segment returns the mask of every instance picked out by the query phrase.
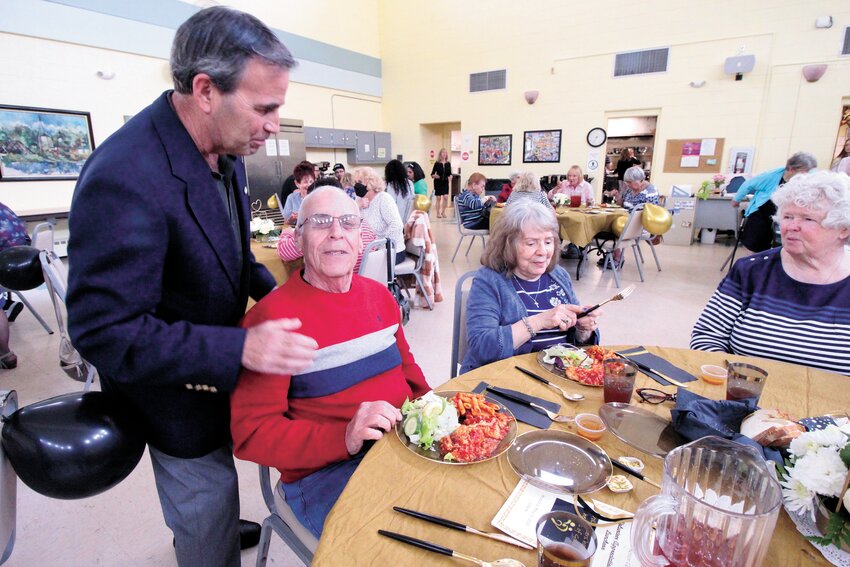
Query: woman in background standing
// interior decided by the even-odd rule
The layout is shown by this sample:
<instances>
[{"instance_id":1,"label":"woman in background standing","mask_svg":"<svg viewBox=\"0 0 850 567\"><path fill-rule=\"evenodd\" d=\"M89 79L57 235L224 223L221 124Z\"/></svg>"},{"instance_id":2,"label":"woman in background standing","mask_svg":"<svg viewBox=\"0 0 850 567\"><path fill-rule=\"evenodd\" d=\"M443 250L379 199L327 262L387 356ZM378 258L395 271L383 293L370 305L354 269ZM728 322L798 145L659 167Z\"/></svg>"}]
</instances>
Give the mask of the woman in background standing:
<instances>
[{"instance_id":1,"label":"woman in background standing","mask_svg":"<svg viewBox=\"0 0 850 567\"><path fill-rule=\"evenodd\" d=\"M832 171L845 174L850 175L850 133L848 133L848 137L841 152L836 156L832 170Z\"/></svg>"},{"instance_id":2,"label":"woman in background standing","mask_svg":"<svg viewBox=\"0 0 850 567\"><path fill-rule=\"evenodd\" d=\"M449 201L448 197L451 178L452 178L451 168L451 164L448 160L448 154L445 148L441 148L438 155L438 160L434 164L432 168L431 176L434 180L434 189L437 200L437 218L446 218L445 212Z\"/></svg>"},{"instance_id":3,"label":"woman in background standing","mask_svg":"<svg viewBox=\"0 0 850 567\"><path fill-rule=\"evenodd\" d=\"M388 162L385 168L386 189L388 194L392 196L398 208L402 223L406 223L413 208L414 190L413 182L408 179L406 168L401 161L395 159Z\"/></svg>"},{"instance_id":4,"label":"woman in background standing","mask_svg":"<svg viewBox=\"0 0 850 567\"><path fill-rule=\"evenodd\" d=\"M428 190L424 172L419 164L414 161L407 164L406 168L408 179L413 182L414 192L417 195L428 195Z\"/></svg>"}]
</instances>

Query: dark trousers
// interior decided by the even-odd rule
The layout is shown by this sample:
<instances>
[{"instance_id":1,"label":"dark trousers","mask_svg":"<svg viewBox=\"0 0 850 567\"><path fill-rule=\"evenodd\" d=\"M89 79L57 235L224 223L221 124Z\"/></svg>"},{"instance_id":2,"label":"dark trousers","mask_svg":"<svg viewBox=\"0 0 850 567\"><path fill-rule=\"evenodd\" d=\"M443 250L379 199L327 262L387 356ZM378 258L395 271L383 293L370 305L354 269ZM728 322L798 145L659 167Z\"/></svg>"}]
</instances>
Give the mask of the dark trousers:
<instances>
[{"instance_id":1,"label":"dark trousers","mask_svg":"<svg viewBox=\"0 0 850 567\"><path fill-rule=\"evenodd\" d=\"M745 220L740 237L741 244L751 251L756 252L760 252L769 249L773 247L774 235L774 222L772 217L776 212L776 206L772 201L768 201L761 206Z\"/></svg>"}]
</instances>

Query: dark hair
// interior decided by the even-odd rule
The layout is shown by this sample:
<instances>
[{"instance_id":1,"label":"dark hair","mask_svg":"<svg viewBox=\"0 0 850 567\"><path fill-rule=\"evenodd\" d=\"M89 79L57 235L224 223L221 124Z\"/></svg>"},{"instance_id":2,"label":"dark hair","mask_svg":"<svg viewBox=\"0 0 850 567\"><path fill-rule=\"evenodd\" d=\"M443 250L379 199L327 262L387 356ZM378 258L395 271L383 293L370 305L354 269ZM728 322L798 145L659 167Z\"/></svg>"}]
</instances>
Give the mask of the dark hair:
<instances>
[{"instance_id":1,"label":"dark hair","mask_svg":"<svg viewBox=\"0 0 850 567\"><path fill-rule=\"evenodd\" d=\"M334 176L323 176L316 180L313 187L314 189L319 187L326 186L332 186L341 189L343 188L341 184L338 179Z\"/></svg>"},{"instance_id":2,"label":"dark hair","mask_svg":"<svg viewBox=\"0 0 850 567\"><path fill-rule=\"evenodd\" d=\"M270 29L257 18L249 14L221 6L217 6L198 11L177 29L172 47L170 58L171 73L175 89L178 93L187 94L192 92L194 76L202 73L207 74L215 86L224 93L234 91L249 60L256 57L271 65L288 70L297 64L290 52Z\"/></svg>"},{"instance_id":3,"label":"dark hair","mask_svg":"<svg viewBox=\"0 0 850 567\"><path fill-rule=\"evenodd\" d=\"M414 182L424 179L426 177L424 171L418 163L414 161L407 163L408 168L412 169L414 176Z\"/></svg>"},{"instance_id":4,"label":"dark hair","mask_svg":"<svg viewBox=\"0 0 850 567\"><path fill-rule=\"evenodd\" d=\"M387 163L385 167L385 177L387 184L387 188L391 187L405 199L408 195L408 180L405 168L401 161L394 159Z\"/></svg>"},{"instance_id":5,"label":"dark hair","mask_svg":"<svg viewBox=\"0 0 850 567\"><path fill-rule=\"evenodd\" d=\"M297 164L293 170L293 175L295 180L300 182L303 177L308 176L315 177L315 170L314 166L311 162L303 161Z\"/></svg>"}]
</instances>

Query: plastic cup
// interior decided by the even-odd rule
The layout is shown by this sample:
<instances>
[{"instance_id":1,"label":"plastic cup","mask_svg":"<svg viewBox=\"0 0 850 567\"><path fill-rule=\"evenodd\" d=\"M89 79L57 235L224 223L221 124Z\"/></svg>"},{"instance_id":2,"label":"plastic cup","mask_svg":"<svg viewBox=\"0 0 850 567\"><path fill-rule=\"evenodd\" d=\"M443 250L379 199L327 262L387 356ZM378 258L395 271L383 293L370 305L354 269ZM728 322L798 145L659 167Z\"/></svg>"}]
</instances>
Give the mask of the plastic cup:
<instances>
[{"instance_id":1,"label":"plastic cup","mask_svg":"<svg viewBox=\"0 0 850 567\"><path fill-rule=\"evenodd\" d=\"M600 417L594 414L585 413L581 413L575 416L575 422L578 434L583 437L591 441L597 441L602 438L607 428L605 424Z\"/></svg>"},{"instance_id":2,"label":"plastic cup","mask_svg":"<svg viewBox=\"0 0 850 567\"><path fill-rule=\"evenodd\" d=\"M730 362L728 365L728 370L726 396L727 400L741 401L747 399L754 399L758 402L766 381L768 373L761 368L750 364L738 362Z\"/></svg>"},{"instance_id":3,"label":"plastic cup","mask_svg":"<svg viewBox=\"0 0 850 567\"><path fill-rule=\"evenodd\" d=\"M583 567L591 565L597 546L597 540L593 526L575 514L564 511L556 511L545 514L539 518L536 529L538 553L538 567Z\"/></svg>"},{"instance_id":4,"label":"plastic cup","mask_svg":"<svg viewBox=\"0 0 850 567\"><path fill-rule=\"evenodd\" d=\"M721 385L726 382L727 374L727 370L721 366L713 365L702 365L700 368L702 378L706 383L714 385Z\"/></svg>"},{"instance_id":5,"label":"plastic cup","mask_svg":"<svg viewBox=\"0 0 850 567\"><path fill-rule=\"evenodd\" d=\"M634 363L624 358L612 358L603 361L604 374L603 379L604 403L614 402L629 403L633 392L635 380L638 369Z\"/></svg>"}]
</instances>

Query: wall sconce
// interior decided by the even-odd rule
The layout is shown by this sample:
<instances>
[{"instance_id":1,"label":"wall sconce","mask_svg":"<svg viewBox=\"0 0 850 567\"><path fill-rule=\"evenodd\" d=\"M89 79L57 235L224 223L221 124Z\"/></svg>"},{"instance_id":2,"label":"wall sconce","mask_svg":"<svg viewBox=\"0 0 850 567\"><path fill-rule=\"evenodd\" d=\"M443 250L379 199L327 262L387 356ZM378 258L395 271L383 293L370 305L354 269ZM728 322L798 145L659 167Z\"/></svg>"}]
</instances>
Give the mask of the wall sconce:
<instances>
[{"instance_id":1,"label":"wall sconce","mask_svg":"<svg viewBox=\"0 0 850 567\"><path fill-rule=\"evenodd\" d=\"M703 87L706 83L706 81L701 79L700 80L696 80L690 81L689 85L693 88L699 88Z\"/></svg>"},{"instance_id":2,"label":"wall sconce","mask_svg":"<svg viewBox=\"0 0 850 567\"><path fill-rule=\"evenodd\" d=\"M802 68L802 73L804 77L809 83L816 82L823 76L828 66L827 64L813 64L811 65L807 65Z\"/></svg>"},{"instance_id":3,"label":"wall sconce","mask_svg":"<svg viewBox=\"0 0 850 567\"><path fill-rule=\"evenodd\" d=\"M539 90L532 90L524 92L524 97L526 101L529 105L533 105L537 100L539 96Z\"/></svg>"},{"instance_id":4,"label":"wall sconce","mask_svg":"<svg viewBox=\"0 0 850 567\"><path fill-rule=\"evenodd\" d=\"M115 76L116 75L114 71L104 70L98 70L96 74L97 77L104 80L112 80Z\"/></svg>"}]
</instances>

